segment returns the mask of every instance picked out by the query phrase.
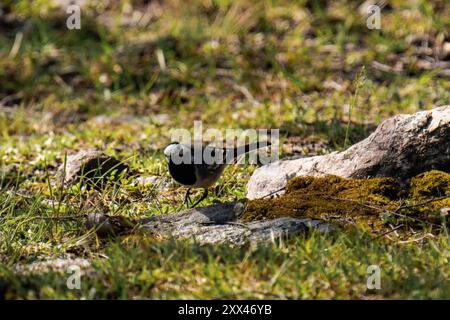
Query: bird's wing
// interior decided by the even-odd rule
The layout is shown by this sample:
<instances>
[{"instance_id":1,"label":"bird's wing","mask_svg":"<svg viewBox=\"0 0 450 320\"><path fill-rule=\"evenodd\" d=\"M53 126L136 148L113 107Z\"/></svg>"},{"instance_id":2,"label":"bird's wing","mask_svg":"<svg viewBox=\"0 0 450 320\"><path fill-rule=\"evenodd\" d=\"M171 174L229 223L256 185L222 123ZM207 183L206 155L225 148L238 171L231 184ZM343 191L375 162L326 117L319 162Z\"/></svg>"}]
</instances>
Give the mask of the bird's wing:
<instances>
[{"instance_id":1,"label":"bird's wing","mask_svg":"<svg viewBox=\"0 0 450 320\"><path fill-rule=\"evenodd\" d=\"M256 142L237 147L233 148L226 149L226 155L227 163L230 163L234 161L240 156L248 153L261 148L266 147L271 145L270 141L258 141Z\"/></svg>"}]
</instances>

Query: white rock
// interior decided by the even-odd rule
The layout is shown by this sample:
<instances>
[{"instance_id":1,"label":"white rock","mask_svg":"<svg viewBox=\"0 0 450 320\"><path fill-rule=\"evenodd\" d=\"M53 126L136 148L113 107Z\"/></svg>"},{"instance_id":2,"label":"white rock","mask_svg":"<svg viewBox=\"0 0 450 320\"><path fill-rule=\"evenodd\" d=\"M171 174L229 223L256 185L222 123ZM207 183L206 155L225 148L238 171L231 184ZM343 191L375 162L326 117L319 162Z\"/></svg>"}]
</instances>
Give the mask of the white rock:
<instances>
[{"instance_id":1,"label":"white rock","mask_svg":"<svg viewBox=\"0 0 450 320\"><path fill-rule=\"evenodd\" d=\"M281 160L271 164L260 167L253 174L247 186L247 198L252 199L259 198L272 194L280 194L289 179L298 176L319 176L330 174L351 178L360 178L385 176L397 178L404 181L422 172L434 169L450 172L450 105L426 111L422 111L412 115L398 115L383 121L369 137L342 152L335 152L327 155L293 160Z\"/></svg>"}]
</instances>

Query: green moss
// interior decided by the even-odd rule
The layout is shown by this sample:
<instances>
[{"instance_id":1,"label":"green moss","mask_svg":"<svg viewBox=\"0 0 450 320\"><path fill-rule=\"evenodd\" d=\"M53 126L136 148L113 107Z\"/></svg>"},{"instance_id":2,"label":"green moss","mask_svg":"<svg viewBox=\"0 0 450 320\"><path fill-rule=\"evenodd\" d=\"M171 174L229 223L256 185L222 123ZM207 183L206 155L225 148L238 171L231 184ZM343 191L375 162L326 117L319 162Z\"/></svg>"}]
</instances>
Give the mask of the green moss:
<instances>
[{"instance_id":1,"label":"green moss","mask_svg":"<svg viewBox=\"0 0 450 320\"><path fill-rule=\"evenodd\" d=\"M441 197L450 194L450 174L440 171L436 170L432 170L418 175L411 180L411 185L410 192L413 198L420 199L432 197Z\"/></svg>"},{"instance_id":2,"label":"green moss","mask_svg":"<svg viewBox=\"0 0 450 320\"><path fill-rule=\"evenodd\" d=\"M438 198L447 197L441 200L432 202L427 204L427 207L433 210L437 211L441 208L450 207L450 174L440 171L436 170L432 170L418 175L411 180L410 193L410 197L416 202L424 202L431 198Z\"/></svg>"},{"instance_id":3,"label":"green moss","mask_svg":"<svg viewBox=\"0 0 450 320\"><path fill-rule=\"evenodd\" d=\"M432 218L430 211L436 210L436 203L430 202L431 207L423 205L417 205L418 198L417 194L421 194L421 200L443 195L448 188L450 175L440 171L431 171L414 178L412 182L412 196L407 199L401 199L400 194L409 194L402 189L398 180L391 178L347 179L331 175L322 177L297 177L289 181L286 187L286 193L282 196L269 199L260 199L248 201L247 210L240 219L247 221L284 216L307 217L321 219L337 223L344 227L353 226L358 226L371 231L382 232L387 222L382 216L383 211L390 211L397 210L405 214L413 215L422 219ZM437 201L440 205L450 199ZM405 208L397 209L407 203L409 204ZM421 181L426 181L422 185Z\"/></svg>"}]
</instances>

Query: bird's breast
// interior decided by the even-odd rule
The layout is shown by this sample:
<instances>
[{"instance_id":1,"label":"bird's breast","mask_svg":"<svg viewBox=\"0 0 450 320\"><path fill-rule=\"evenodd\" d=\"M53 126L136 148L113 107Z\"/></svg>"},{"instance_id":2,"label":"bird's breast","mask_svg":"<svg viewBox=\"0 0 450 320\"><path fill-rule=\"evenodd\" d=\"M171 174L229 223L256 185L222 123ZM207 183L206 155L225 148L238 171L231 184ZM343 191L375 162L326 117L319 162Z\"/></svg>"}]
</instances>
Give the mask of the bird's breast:
<instances>
[{"instance_id":1,"label":"bird's breast","mask_svg":"<svg viewBox=\"0 0 450 320\"><path fill-rule=\"evenodd\" d=\"M169 165L168 166L169 172L173 179L179 183L186 186L191 186L195 185L196 181L195 166L192 164L175 164L171 161L169 161Z\"/></svg>"}]
</instances>

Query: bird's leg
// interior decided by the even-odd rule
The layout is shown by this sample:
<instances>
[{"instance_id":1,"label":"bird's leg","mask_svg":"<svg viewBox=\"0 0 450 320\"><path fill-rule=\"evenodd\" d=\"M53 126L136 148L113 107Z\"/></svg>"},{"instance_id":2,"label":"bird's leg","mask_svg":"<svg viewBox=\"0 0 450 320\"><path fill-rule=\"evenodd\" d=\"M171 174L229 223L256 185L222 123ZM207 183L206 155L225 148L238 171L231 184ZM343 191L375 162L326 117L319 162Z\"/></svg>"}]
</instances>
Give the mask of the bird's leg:
<instances>
[{"instance_id":1,"label":"bird's leg","mask_svg":"<svg viewBox=\"0 0 450 320\"><path fill-rule=\"evenodd\" d=\"M208 196L208 188L207 190L205 187L204 192L200 199L195 202L191 207L192 208L196 207L196 206Z\"/></svg>"},{"instance_id":2,"label":"bird's leg","mask_svg":"<svg viewBox=\"0 0 450 320\"><path fill-rule=\"evenodd\" d=\"M186 191L184 199L183 204L186 204L188 207L188 202L189 202L193 203L192 202L189 195L190 195L190 189L189 187Z\"/></svg>"}]
</instances>

